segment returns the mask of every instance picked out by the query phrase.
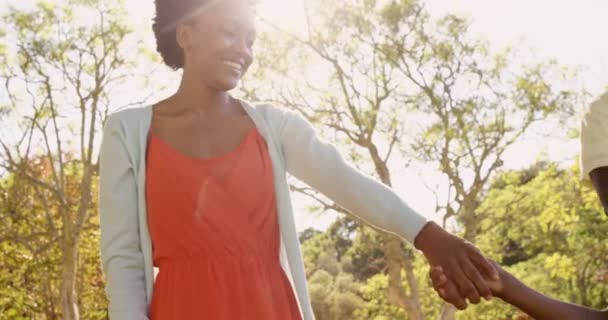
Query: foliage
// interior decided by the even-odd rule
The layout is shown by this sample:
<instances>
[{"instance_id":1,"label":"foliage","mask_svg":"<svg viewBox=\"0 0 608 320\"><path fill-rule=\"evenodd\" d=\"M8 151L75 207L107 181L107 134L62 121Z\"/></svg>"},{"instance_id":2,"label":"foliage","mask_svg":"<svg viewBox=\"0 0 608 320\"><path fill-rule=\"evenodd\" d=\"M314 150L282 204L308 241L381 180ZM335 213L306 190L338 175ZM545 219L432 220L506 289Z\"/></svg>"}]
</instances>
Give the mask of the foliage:
<instances>
[{"instance_id":1,"label":"foliage","mask_svg":"<svg viewBox=\"0 0 608 320\"><path fill-rule=\"evenodd\" d=\"M604 237L608 232L608 218L604 215L594 190L587 184L580 181L578 168L560 169L556 164L542 162L525 169L505 172L494 179L480 206L478 215L482 218L478 242L480 248L529 286L552 297L601 309L605 307L608 295L608 284L605 279L608 274L608 248ZM330 310L338 306L334 298L341 295L358 296L357 308L348 319L408 319L406 314L386 299L388 280L383 268L370 272L370 276L362 277L360 268L345 269L352 264L353 255L359 257L361 265L377 265L377 256L362 253L381 246L371 229L365 229L364 233L353 234L354 239L341 259L336 258L331 232L318 232L303 244L307 270L315 270L310 279L314 311L325 320L330 315L337 319ZM496 298L491 301L472 306L456 315L458 319L516 319L522 313ZM414 269L420 285L422 310L428 319L438 318L439 312L439 300L427 279L428 267L423 258L416 254L414 261ZM351 279L355 285L338 290L334 285L339 277ZM335 224L327 230L336 230Z\"/></svg>"},{"instance_id":2,"label":"foliage","mask_svg":"<svg viewBox=\"0 0 608 320\"><path fill-rule=\"evenodd\" d=\"M578 180L578 168L565 169L546 161L525 169L501 172L504 152L538 123L553 124L572 107L576 94L559 86L563 75L560 66L553 61L522 66L513 50L490 54L487 44L471 37L466 19L451 14L434 21L419 0L376 1L372 0L332 1L308 0L309 31L305 36L276 31L260 35L257 62L240 89L243 96L295 109L318 127L320 133L338 146L353 164L391 187L396 174L389 164L411 158L434 167L445 177L447 196L436 203L445 220L455 219L463 235L529 285L554 297L599 308L608 300L608 223L591 188ZM75 305L83 319L107 319L103 277L99 264L95 149L98 139L94 139L110 109L112 90L122 85L139 62L124 55L130 28L122 21L121 3L69 0L61 5L42 0L32 11L8 10L0 36L15 43L0 44L0 74L8 94L0 103L0 118L10 124L2 127L0 173L0 319L48 319L71 318L63 313ZM324 232L308 229L300 235L313 307L318 319L438 319L444 307L429 283L426 261L410 245L365 226L354 217L343 215ZM514 319L518 311L495 299L458 313L458 319ZM293 189L314 198L317 211L350 212L296 182ZM75 283L76 302L61 301L63 283ZM74 257L75 272L65 272L71 261ZM70 256L70 245L78 247L77 254Z\"/></svg>"}]
</instances>

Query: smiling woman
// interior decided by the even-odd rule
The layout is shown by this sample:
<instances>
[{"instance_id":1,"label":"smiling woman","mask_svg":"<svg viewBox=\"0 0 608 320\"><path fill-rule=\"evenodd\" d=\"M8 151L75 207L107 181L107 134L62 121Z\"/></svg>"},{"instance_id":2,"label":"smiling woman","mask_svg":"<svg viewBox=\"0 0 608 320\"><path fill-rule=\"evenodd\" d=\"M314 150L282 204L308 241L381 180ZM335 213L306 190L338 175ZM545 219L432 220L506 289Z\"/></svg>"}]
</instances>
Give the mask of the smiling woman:
<instances>
[{"instance_id":1,"label":"smiling woman","mask_svg":"<svg viewBox=\"0 0 608 320\"><path fill-rule=\"evenodd\" d=\"M158 50L167 66L183 70L182 81L176 94L148 108L137 110L139 123L128 123L125 111L112 115L105 126L100 165L100 205L102 236L102 257L108 281L107 288L111 319L188 319L197 318L226 319L287 319L312 318L305 288L300 283L296 292L281 235L274 195L276 182L273 177L270 153L259 122L254 123L244 104L229 96L227 92L235 87L252 63L252 48L256 35L252 3L245 0L157 0L153 27ZM117 176L124 176L121 149L115 142L113 127L116 122L124 123L128 130L144 126L145 144L144 168L135 189L135 180L112 179ZM131 197L137 198L130 190L136 190L136 194L145 198L134 213ZM136 228L125 219L139 212L141 224ZM160 270L152 285L150 271L152 264ZM135 148L127 147L127 153L133 153ZM253 188L241 188L249 183ZM132 238L139 233L140 239Z\"/></svg>"},{"instance_id":2,"label":"smiling woman","mask_svg":"<svg viewBox=\"0 0 608 320\"><path fill-rule=\"evenodd\" d=\"M162 56L165 63L173 69L184 68L184 70L196 69L203 70L205 75L216 74L222 79L208 79L215 82L214 86L233 88L251 64L253 59L251 50L256 35L251 3L245 0L241 1L227 1L219 5L223 1L213 0L208 0L197 6L195 4L200 1L162 1L156 1L157 13L153 26L154 33L157 39L157 49ZM238 45L238 51L228 52L224 49ZM190 61L186 61L185 50L190 51ZM216 10L222 6L225 10ZM185 67L185 63L192 66Z\"/></svg>"},{"instance_id":3,"label":"smiling woman","mask_svg":"<svg viewBox=\"0 0 608 320\"><path fill-rule=\"evenodd\" d=\"M410 208L392 189L346 162L335 146L319 138L311 124L298 113L268 105L253 106L230 95L253 61L252 49L256 36L253 8L249 0L156 0L156 15L153 26L158 50L167 66L183 71L178 91L154 105L122 111L110 115L106 121L100 153L100 197L101 255L107 280L106 292L110 302L110 319L276 319L314 319L286 176L290 174L322 193L367 223L409 241L422 251L429 262L443 268L466 298L475 303L490 293L481 276L491 277L495 272L491 264L473 246L450 234ZM467 306L459 297L453 301L459 307ZM153 266L160 272L154 280Z\"/></svg>"}]
</instances>

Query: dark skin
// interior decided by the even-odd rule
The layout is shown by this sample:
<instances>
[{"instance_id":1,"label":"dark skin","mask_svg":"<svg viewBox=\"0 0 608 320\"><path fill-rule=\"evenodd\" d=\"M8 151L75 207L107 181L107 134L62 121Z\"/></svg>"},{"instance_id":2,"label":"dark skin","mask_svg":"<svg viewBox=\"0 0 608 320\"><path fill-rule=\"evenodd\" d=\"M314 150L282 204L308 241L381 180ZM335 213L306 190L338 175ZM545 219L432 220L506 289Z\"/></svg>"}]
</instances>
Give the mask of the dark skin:
<instances>
[{"instance_id":1,"label":"dark skin","mask_svg":"<svg viewBox=\"0 0 608 320\"><path fill-rule=\"evenodd\" d=\"M253 61L253 46L256 35L253 13L248 1L238 0L219 1L190 20L177 25L176 35L179 46L183 49L185 61L182 78L178 91L170 97L154 105L151 132L181 153L196 158L207 158L225 154L239 145L254 124L244 111L237 100L229 95L228 91L234 89ZM420 231L414 242L416 248L422 251L431 265L441 266L454 281L453 290L458 290L458 297L451 302L460 308L466 308L466 299L478 304L480 297L491 297L491 291L483 278L497 277L497 273L493 266L472 244L452 235L431 222Z\"/></svg>"},{"instance_id":2,"label":"dark skin","mask_svg":"<svg viewBox=\"0 0 608 320\"><path fill-rule=\"evenodd\" d=\"M604 208L604 212L608 215L608 167L600 167L595 169L590 172L590 178L598 196Z\"/></svg>"},{"instance_id":3,"label":"dark skin","mask_svg":"<svg viewBox=\"0 0 608 320\"><path fill-rule=\"evenodd\" d=\"M485 282L484 277L490 279L498 279L498 273L491 263L483 256L479 250L470 243L462 239L450 234L434 223L430 222L424 227L415 240L414 244L416 248L422 251L431 266L441 266L445 270L451 270L446 272L450 279L455 279L447 284L444 289L449 294L442 297L448 302L452 304L458 309L463 310L467 308L467 298L471 303L478 304L482 297L489 300L492 296L489 286ZM480 272L476 270L483 270Z\"/></svg>"},{"instance_id":4,"label":"dark skin","mask_svg":"<svg viewBox=\"0 0 608 320\"><path fill-rule=\"evenodd\" d=\"M197 158L206 158L218 156L227 153L238 145L254 125L236 99L232 98L228 92L236 86L253 61L253 46L256 32L253 17L248 6L242 6L240 1L219 1L217 4L186 22L178 25L176 32L178 43L183 50L185 60L181 82L178 90L174 95L154 105L151 132L183 154Z\"/></svg>"},{"instance_id":5,"label":"dark skin","mask_svg":"<svg viewBox=\"0 0 608 320\"><path fill-rule=\"evenodd\" d=\"M495 296L525 312L536 320L563 319L567 320L569 319L608 320L608 309L601 311L574 304L559 301L546 296L532 289L507 272L495 262L493 262L499 273L499 280L490 280L486 281ZM455 285L443 271L441 267L432 267L430 273L433 286L439 295L445 300L449 302L459 298L458 293L454 288ZM590 178L606 214L608 214L608 167L600 167L590 171Z\"/></svg>"},{"instance_id":6,"label":"dark skin","mask_svg":"<svg viewBox=\"0 0 608 320\"><path fill-rule=\"evenodd\" d=\"M608 319L608 310L600 311L582 306L559 301L546 296L528 287L516 278L494 262L495 266L499 273L499 280L492 280L487 282L492 291L495 296L516 307L537 320L552 320L556 319L571 320L604 320ZM431 279L435 288L440 288L449 282L439 267L431 268Z\"/></svg>"}]
</instances>

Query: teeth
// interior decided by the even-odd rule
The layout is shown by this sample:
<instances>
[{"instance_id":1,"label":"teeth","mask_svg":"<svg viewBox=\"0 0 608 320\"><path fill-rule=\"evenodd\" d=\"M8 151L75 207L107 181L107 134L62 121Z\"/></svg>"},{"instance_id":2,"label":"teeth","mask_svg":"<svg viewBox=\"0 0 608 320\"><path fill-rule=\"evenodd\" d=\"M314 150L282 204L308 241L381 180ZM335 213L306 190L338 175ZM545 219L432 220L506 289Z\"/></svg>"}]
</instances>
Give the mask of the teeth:
<instances>
[{"instance_id":1,"label":"teeth","mask_svg":"<svg viewBox=\"0 0 608 320\"><path fill-rule=\"evenodd\" d=\"M240 71L241 69L241 65L238 63L231 61L224 60L223 62L224 64Z\"/></svg>"}]
</instances>

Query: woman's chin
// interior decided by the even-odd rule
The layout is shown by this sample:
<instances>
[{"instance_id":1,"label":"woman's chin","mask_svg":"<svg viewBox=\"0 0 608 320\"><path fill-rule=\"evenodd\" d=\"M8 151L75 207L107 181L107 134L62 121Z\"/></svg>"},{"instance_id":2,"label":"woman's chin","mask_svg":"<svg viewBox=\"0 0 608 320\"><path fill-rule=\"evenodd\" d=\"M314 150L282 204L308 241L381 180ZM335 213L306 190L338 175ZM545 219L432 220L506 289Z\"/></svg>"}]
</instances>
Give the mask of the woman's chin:
<instances>
[{"instance_id":1,"label":"woman's chin","mask_svg":"<svg viewBox=\"0 0 608 320\"><path fill-rule=\"evenodd\" d=\"M232 79L223 79L215 82L213 86L212 86L215 90L220 91L228 91L232 90L237 87L240 79L236 78Z\"/></svg>"}]
</instances>

